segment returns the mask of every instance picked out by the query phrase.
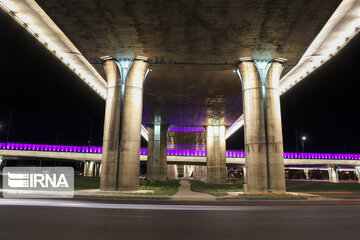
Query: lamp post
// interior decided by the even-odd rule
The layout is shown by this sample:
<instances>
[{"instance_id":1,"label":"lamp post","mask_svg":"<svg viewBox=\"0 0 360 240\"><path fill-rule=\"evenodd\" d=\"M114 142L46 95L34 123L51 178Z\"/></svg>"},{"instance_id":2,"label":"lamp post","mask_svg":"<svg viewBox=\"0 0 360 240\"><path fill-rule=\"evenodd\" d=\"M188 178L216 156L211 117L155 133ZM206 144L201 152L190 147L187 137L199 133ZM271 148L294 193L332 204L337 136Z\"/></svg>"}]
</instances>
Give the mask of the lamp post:
<instances>
[{"instance_id":1,"label":"lamp post","mask_svg":"<svg viewBox=\"0 0 360 240\"><path fill-rule=\"evenodd\" d=\"M307 139L306 136L302 136L301 140L302 142L302 148L304 154L304 141Z\"/></svg>"}]
</instances>

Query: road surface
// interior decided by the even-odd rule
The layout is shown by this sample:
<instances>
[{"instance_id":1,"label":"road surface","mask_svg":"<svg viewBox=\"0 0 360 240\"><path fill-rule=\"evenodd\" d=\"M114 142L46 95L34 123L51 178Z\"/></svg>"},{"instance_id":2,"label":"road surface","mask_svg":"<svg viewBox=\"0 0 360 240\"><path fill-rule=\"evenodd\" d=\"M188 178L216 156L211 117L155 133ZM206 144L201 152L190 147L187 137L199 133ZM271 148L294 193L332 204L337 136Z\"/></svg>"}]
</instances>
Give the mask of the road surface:
<instances>
[{"instance_id":1,"label":"road surface","mask_svg":"<svg viewBox=\"0 0 360 240\"><path fill-rule=\"evenodd\" d=\"M168 240L185 239L207 239L268 239L275 240L334 239L349 239L353 240L360 239L360 205L304 206L247 206L207 205L171 204L165 201L159 204L135 204L104 201L68 200L20 200L0 199L0 239L88 239L102 240L107 239L164 239Z\"/></svg>"}]
</instances>

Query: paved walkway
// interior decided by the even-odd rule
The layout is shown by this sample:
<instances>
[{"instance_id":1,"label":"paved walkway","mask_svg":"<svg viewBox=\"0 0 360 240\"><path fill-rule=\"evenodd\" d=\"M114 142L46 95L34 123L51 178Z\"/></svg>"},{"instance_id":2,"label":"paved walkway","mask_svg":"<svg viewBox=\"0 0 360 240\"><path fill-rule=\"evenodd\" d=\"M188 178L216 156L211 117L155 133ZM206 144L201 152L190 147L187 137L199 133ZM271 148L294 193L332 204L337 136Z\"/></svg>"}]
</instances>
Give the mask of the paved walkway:
<instances>
[{"instance_id":1,"label":"paved walkway","mask_svg":"<svg viewBox=\"0 0 360 240\"><path fill-rule=\"evenodd\" d=\"M180 182L181 186L179 187L179 191L174 195L171 198L171 200L186 201L215 201L216 199L215 197L211 195L206 193L194 192L190 190L190 185L191 185L188 181L184 180L181 180Z\"/></svg>"}]
</instances>

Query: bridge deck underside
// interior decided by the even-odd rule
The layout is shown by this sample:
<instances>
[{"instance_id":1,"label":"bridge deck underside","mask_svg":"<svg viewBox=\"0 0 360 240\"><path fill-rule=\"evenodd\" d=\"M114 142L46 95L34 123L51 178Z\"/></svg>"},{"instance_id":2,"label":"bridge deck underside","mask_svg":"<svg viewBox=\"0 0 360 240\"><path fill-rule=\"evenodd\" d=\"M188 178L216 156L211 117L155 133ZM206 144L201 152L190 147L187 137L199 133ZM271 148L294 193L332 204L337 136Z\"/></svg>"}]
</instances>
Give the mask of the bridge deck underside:
<instances>
[{"instance_id":1,"label":"bridge deck underside","mask_svg":"<svg viewBox=\"0 0 360 240\"><path fill-rule=\"evenodd\" d=\"M259 59L266 59L284 57L288 59L283 75L289 71L299 60L341 1L337 0L306 0L282 1L265 0L261 1L233 0L168 1L164 0L154 1L111 1L79 0L75 1L61 0L37 0L38 3L104 78L104 74L99 58L106 55L122 58L132 58L138 55L150 57L153 71L148 75L144 88L143 124L153 123L155 116L159 115L165 123L183 126L204 126L217 118L219 124L231 125L242 113L241 94L241 85L232 71L238 57L249 56ZM196 140L192 139L188 144L194 144Z\"/></svg>"}]
</instances>

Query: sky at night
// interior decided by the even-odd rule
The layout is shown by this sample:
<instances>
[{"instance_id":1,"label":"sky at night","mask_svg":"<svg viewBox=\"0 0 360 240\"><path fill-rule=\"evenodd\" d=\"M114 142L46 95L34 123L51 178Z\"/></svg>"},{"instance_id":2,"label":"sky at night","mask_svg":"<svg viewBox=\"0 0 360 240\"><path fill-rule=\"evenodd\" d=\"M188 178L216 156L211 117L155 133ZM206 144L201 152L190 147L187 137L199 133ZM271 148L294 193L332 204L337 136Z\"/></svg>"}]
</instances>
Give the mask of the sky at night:
<instances>
[{"instance_id":1,"label":"sky at night","mask_svg":"<svg viewBox=\"0 0 360 240\"><path fill-rule=\"evenodd\" d=\"M2 32L0 40L0 67L1 71L0 84L1 103L0 108L0 142L6 141L9 119L12 114L10 133L8 137L9 142L49 144L63 144L88 145L91 134L91 145L100 146L102 142L102 137L105 101L78 78L21 27L0 10L0 26ZM306 136L305 147L305 152L315 152L360 153L359 93L360 81L359 76L360 70L360 36L357 36L334 58L282 96L281 98L284 150L290 152L296 152L296 131L298 139L298 151L302 151L300 136ZM227 149L243 149L243 128L227 140Z\"/></svg>"}]
</instances>

